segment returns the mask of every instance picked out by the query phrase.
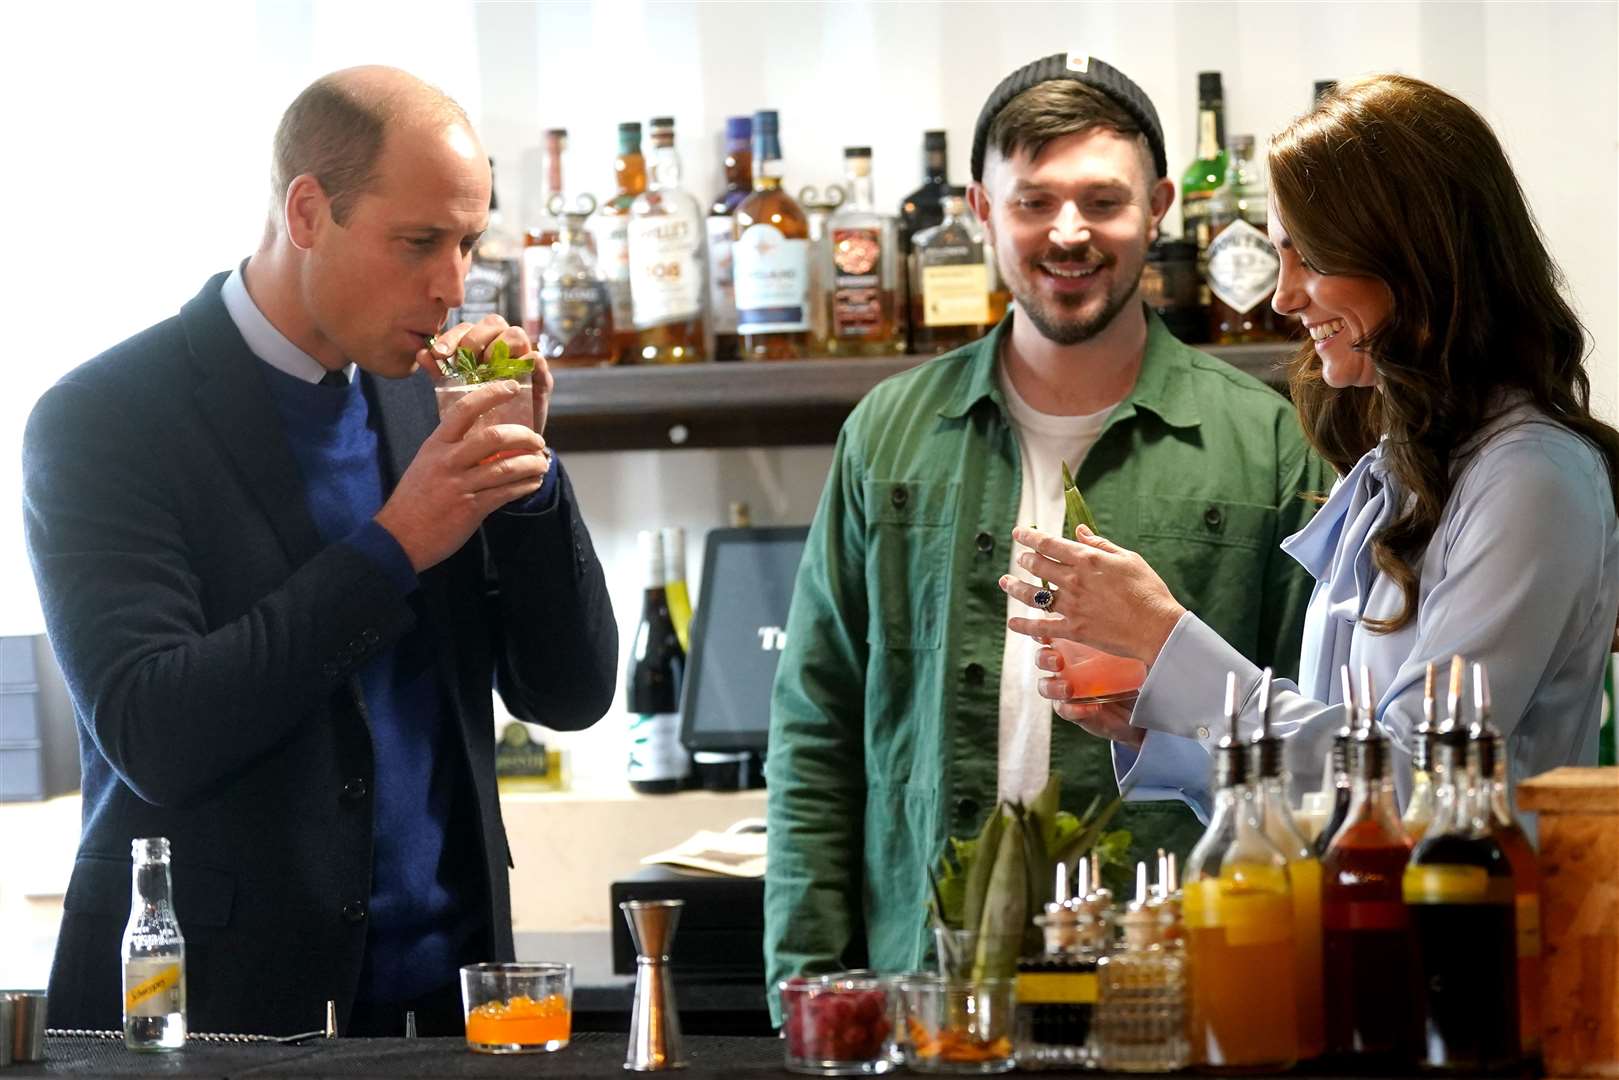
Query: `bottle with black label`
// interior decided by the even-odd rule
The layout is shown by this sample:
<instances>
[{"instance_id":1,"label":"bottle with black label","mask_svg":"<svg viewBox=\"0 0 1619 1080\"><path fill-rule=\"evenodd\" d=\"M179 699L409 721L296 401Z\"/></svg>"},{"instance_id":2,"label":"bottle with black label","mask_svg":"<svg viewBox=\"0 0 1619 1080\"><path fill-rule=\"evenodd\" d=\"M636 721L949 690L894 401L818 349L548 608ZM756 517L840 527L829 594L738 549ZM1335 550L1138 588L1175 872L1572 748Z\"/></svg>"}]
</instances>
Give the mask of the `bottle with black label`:
<instances>
[{"instance_id":1,"label":"bottle with black label","mask_svg":"<svg viewBox=\"0 0 1619 1080\"><path fill-rule=\"evenodd\" d=\"M543 315L538 348L550 366L598 366L614 363L618 354L615 346L612 298L591 251L586 222L595 205L593 197L581 194L573 210L563 210L561 196L553 200L552 211L561 222L560 237L542 274L541 305Z\"/></svg>"},{"instance_id":2,"label":"bottle with black label","mask_svg":"<svg viewBox=\"0 0 1619 1080\"><path fill-rule=\"evenodd\" d=\"M446 325L453 326L461 322L478 323L486 314L496 314L513 326L522 325L520 294L522 259L521 240L506 228L496 193L494 161L490 158L491 188L488 225L474 249L471 263L464 281L464 297L460 307L450 312Z\"/></svg>"},{"instance_id":3,"label":"bottle with black label","mask_svg":"<svg viewBox=\"0 0 1619 1080\"><path fill-rule=\"evenodd\" d=\"M668 605L662 540L658 530L642 530L637 537L646 574L642 617L637 631L626 682L630 738L628 777L632 789L643 794L669 794L680 790L689 771L688 755L680 743L679 705L686 661Z\"/></svg>"}]
</instances>

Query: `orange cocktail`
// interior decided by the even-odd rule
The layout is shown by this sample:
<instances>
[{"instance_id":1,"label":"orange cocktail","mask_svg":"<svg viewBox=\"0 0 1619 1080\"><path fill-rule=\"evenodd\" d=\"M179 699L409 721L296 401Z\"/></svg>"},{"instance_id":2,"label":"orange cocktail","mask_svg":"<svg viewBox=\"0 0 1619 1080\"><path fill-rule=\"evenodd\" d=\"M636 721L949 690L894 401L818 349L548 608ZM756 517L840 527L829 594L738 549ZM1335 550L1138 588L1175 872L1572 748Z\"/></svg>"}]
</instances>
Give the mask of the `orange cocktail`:
<instances>
[{"instance_id":1,"label":"orange cocktail","mask_svg":"<svg viewBox=\"0 0 1619 1080\"><path fill-rule=\"evenodd\" d=\"M1051 645L1063 658L1065 667L1057 674L1067 682L1071 700L1097 702L1128 700L1135 697L1147 675L1146 665L1138 660L1112 655L1068 639L1052 638Z\"/></svg>"},{"instance_id":2,"label":"orange cocktail","mask_svg":"<svg viewBox=\"0 0 1619 1080\"><path fill-rule=\"evenodd\" d=\"M528 1053L557 1050L567 1046L571 1035L572 965L546 962L509 962L468 965L461 969L466 1040L470 1049L484 1053Z\"/></svg>"}]
</instances>

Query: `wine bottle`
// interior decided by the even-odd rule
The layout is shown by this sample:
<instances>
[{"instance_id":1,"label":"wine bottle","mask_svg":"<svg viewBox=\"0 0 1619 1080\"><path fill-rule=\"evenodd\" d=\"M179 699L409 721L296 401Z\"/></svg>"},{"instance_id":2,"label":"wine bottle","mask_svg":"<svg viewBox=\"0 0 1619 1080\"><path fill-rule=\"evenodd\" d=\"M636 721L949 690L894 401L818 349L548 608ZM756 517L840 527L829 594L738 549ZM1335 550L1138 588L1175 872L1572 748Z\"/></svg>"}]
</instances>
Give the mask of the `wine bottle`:
<instances>
[{"instance_id":1,"label":"wine bottle","mask_svg":"<svg viewBox=\"0 0 1619 1080\"><path fill-rule=\"evenodd\" d=\"M627 774L632 789L643 794L668 794L680 790L689 769L688 757L679 740L680 728L679 704L686 659L668 606L662 541L658 530L642 530L638 537L646 578L643 609L626 678L630 744Z\"/></svg>"}]
</instances>

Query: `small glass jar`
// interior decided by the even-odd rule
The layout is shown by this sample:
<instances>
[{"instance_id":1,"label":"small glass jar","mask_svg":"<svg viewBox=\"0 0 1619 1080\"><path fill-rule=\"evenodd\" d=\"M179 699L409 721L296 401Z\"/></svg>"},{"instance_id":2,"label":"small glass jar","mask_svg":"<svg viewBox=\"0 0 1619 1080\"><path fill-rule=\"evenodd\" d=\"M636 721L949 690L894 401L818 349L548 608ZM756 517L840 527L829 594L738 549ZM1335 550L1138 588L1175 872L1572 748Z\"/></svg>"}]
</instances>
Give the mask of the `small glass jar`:
<instances>
[{"instance_id":1,"label":"small glass jar","mask_svg":"<svg viewBox=\"0 0 1619 1080\"><path fill-rule=\"evenodd\" d=\"M913 1071L940 1074L978 1075L1008 1072L1015 1066L1013 1039L1016 1021L1016 983L1013 978L958 981L929 976L900 982L906 1032L903 1043L904 1063Z\"/></svg>"},{"instance_id":2,"label":"small glass jar","mask_svg":"<svg viewBox=\"0 0 1619 1080\"><path fill-rule=\"evenodd\" d=\"M791 1072L827 1076L875 1075L887 1072L895 1065L891 1055L893 1019L888 982L868 972L815 977L797 976L778 983L782 1006L786 1069Z\"/></svg>"}]
</instances>

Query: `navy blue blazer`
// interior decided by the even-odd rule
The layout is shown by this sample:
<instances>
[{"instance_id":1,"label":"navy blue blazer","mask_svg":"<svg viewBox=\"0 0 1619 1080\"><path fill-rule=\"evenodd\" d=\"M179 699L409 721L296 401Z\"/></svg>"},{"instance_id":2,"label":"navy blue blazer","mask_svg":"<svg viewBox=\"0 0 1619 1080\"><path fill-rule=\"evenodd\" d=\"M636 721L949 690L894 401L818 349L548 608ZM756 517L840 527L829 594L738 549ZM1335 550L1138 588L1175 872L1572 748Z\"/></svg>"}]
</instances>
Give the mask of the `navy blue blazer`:
<instances>
[{"instance_id":1,"label":"navy blue blazer","mask_svg":"<svg viewBox=\"0 0 1619 1080\"><path fill-rule=\"evenodd\" d=\"M517 717L563 731L588 727L609 709L615 686L617 633L602 571L565 474L554 507L537 515L496 511L455 555L420 574L420 588L402 598L380 568L346 545L321 543L259 359L250 352L221 301L221 273L178 313L70 372L41 398L28 421L24 447L25 528L48 631L76 708L82 766L83 826L50 981L51 1022L54 1027L117 1028L121 1017L120 943L130 904L131 838L166 835L172 841L175 902L186 943L190 1028L282 1034L319 1027L329 998L346 1024L361 969L372 862L372 746L355 670L419 621L430 630L455 729L462 794L449 849L464 855L470 894L485 902L494 960L512 957L508 848L496 792L491 685ZM421 373L400 381L361 375L377 417L388 492L438 422L431 386Z\"/></svg>"}]
</instances>

